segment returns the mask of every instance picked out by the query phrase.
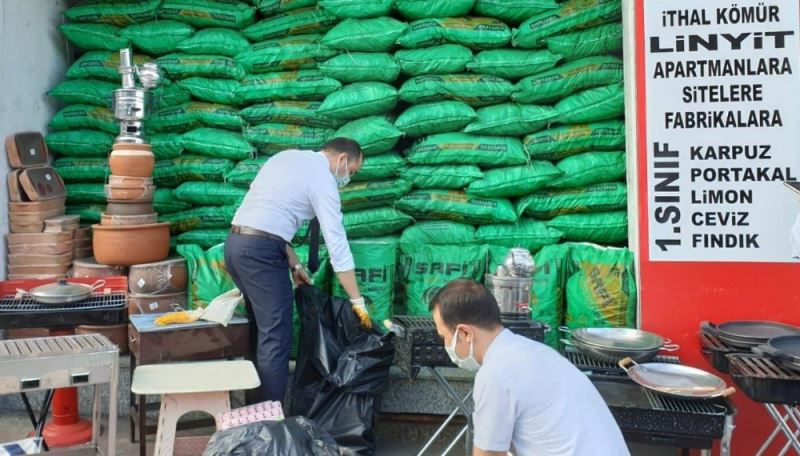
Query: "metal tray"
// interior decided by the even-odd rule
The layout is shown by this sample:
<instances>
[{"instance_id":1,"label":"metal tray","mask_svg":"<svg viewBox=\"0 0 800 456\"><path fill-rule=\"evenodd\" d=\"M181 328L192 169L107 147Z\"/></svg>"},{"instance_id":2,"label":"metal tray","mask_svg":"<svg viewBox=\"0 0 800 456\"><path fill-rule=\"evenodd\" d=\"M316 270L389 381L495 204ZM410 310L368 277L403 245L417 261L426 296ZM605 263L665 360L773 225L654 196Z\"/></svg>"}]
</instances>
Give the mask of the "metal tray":
<instances>
[{"instance_id":1,"label":"metal tray","mask_svg":"<svg viewBox=\"0 0 800 456\"><path fill-rule=\"evenodd\" d=\"M619 366L624 369L633 381L646 388L661 394L686 399L711 399L721 397L726 397L734 393L735 389L727 386L724 380L713 374L690 366L661 363L636 364L632 359L625 359L619 362Z\"/></svg>"}]
</instances>

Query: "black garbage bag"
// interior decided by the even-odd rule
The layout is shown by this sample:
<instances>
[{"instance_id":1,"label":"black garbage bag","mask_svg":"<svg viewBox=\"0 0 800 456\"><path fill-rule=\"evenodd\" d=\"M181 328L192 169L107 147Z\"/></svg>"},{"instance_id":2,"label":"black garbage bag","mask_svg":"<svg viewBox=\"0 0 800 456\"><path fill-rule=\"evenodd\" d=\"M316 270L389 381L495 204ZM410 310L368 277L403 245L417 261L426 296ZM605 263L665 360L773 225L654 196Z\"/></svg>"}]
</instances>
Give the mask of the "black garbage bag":
<instances>
[{"instance_id":1,"label":"black garbage bag","mask_svg":"<svg viewBox=\"0 0 800 456\"><path fill-rule=\"evenodd\" d=\"M331 297L319 289L306 285L297 288L295 299L301 322L300 343L296 365L290 411L290 415L302 415L311 419L332 436L340 446L348 448L362 455L372 455L375 449L374 423L378 412L380 395L385 391L388 384L389 372L394 356L393 335L362 328L348 300Z\"/></svg>"},{"instance_id":2,"label":"black garbage bag","mask_svg":"<svg viewBox=\"0 0 800 456\"><path fill-rule=\"evenodd\" d=\"M356 454L349 450L344 450L339 447L333 438L318 425L304 417L292 417L280 422L257 422L215 432L210 439L203 456L259 456L270 455L293 456L346 456Z\"/></svg>"}]
</instances>

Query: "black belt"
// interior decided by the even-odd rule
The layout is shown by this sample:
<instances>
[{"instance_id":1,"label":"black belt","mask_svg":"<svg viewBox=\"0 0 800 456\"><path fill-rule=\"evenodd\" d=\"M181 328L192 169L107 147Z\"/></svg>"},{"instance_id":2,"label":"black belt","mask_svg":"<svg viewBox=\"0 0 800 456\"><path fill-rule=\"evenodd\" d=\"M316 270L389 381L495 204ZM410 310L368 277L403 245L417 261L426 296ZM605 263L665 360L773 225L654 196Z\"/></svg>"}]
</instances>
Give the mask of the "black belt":
<instances>
[{"instance_id":1,"label":"black belt","mask_svg":"<svg viewBox=\"0 0 800 456\"><path fill-rule=\"evenodd\" d=\"M236 234L255 236L261 237L281 242L285 244L288 242L279 236L260 230L241 226L233 225L231 229L231 233Z\"/></svg>"}]
</instances>

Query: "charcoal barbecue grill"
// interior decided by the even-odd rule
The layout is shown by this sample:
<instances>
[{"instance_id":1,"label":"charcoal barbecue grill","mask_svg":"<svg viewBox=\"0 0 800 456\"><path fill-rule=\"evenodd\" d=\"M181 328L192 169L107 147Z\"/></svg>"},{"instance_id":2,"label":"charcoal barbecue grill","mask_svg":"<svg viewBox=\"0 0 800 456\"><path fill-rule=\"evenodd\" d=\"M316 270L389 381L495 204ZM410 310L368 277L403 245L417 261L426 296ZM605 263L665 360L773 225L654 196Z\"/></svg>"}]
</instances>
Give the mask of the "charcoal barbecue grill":
<instances>
[{"instance_id":1,"label":"charcoal barbecue grill","mask_svg":"<svg viewBox=\"0 0 800 456\"><path fill-rule=\"evenodd\" d=\"M627 440L640 443L689 449L700 449L703 454L709 454L715 440L721 440L721 455L729 454L735 410L729 401L725 399L702 401L679 399L652 392L636 384L628 378L624 370L613 364L597 361L569 347L564 354L569 361L588 376L605 400ZM680 364L679 358L672 356L657 356L653 362Z\"/></svg>"},{"instance_id":2,"label":"charcoal barbecue grill","mask_svg":"<svg viewBox=\"0 0 800 456\"><path fill-rule=\"evenodd\" d=\"M117 410L118 360L119 348L103 336L96 334L37 338L0 341L0 394L8 394L21 393L37 437L41 436L44 426L46 415L51 403L54 389L90 385L95 385L93 412L92 448L101 453L98 443L100 422L100 385L108 382L110 390L108 411L109 415L109 432L108 455L113 456L115 452L115 443ZM46 390L44 405L38 420L34 415L25 393L39 390Z\"/></svg>"},{"instance_id":3,"label":"charcoal barbecue grill","mask_svg":"<svg viewBox=\"0 0 800 456\"><path fill-rule=\"evenodd\" d=\"M18 299L13 296L7 296L0 298L0 329L5 329L29 327L71 327L79 325L90 325L121 324L127 320L127 296L125 292L107 293L96 293L86 300L75 303L57 306L40 304L29 296L22 297Z\"/></svg>"}]
</instances>

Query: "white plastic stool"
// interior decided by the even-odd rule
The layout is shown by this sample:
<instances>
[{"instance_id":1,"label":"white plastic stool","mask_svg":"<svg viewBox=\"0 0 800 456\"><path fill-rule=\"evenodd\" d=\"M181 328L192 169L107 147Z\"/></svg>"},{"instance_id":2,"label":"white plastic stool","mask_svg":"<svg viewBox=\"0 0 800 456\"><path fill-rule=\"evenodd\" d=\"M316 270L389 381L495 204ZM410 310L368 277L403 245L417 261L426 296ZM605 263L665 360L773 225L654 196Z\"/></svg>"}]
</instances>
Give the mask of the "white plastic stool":
<instances>
[{"instance_id":1,"label":"white plastic stool","mask_svg":"<svg viewBox=\"0 0 800 456\"><path fill-rule=\"evenodd\" d=\"M176 439L177 423L180 417L189 412L196 411L203 411L215 417L220 413L230 411L230 391L253 389L261 385L256 370L250 361L239 360L145 365L135 368L131 389L136 395L161 395L161 405L155 447L155 456L168 456L184 454L196 455L202 454L209 437Z\"/></svg>"}]
</instances>

